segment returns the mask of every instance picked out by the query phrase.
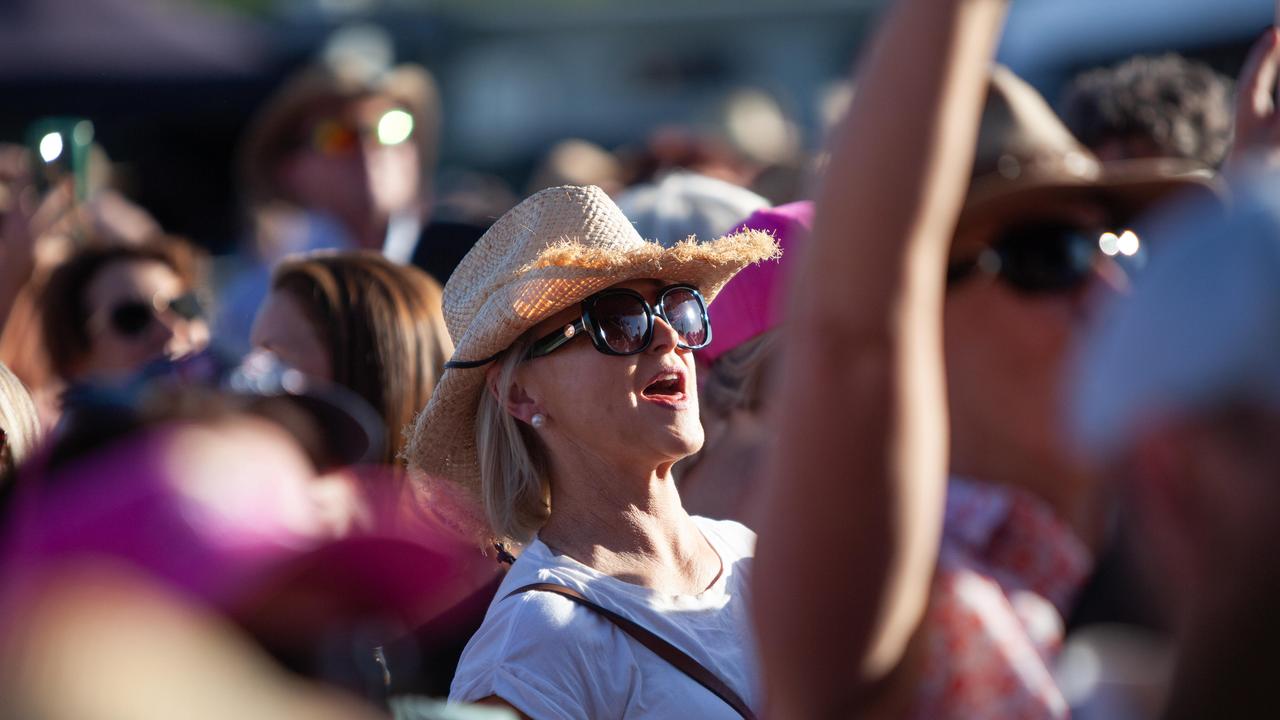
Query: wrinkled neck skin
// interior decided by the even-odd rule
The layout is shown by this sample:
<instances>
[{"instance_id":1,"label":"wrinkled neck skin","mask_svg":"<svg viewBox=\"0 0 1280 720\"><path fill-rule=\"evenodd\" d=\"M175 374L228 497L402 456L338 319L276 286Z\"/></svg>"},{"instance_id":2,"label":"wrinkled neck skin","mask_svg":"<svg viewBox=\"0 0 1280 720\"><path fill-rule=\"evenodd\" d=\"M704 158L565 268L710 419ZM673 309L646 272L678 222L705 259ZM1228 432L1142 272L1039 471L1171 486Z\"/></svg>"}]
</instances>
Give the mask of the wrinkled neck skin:
<instances>
[{"instance_id":1,"label":"wrinkled neck skin","mask_svg":"<svg viewBox=\"0 0 1280 720\"><path fill-rule=\"evenodd\" d=\"M558 554L563 554L602 573L667 594L697 594L711 586L721 573L721 560L684 509L671 472L673 460L653 466L624 466L584 449L576 448L568 452L551 453L552 514L539 533L539 538Z\"/></svg>"}]
</instances>

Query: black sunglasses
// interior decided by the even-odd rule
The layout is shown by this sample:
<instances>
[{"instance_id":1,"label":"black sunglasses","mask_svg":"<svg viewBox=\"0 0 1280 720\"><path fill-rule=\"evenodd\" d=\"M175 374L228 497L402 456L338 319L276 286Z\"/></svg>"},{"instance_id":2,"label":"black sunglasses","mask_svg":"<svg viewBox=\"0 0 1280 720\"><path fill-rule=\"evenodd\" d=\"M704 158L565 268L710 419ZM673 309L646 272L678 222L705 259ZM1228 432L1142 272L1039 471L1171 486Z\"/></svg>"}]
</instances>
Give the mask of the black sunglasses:
<instances>
[{"instance_id":1,"label":"black sunglasses","mask_svg":"<svg viewBox=\"0 0 1280 720\"><path fill-rule=\"evenodd\" d=\"M660 317L677 332L679 348L695 350L705 347L711 342L712 334L704 298L695 287L685 284L676 284L661 289L652 307L638 291L624 288L611 288L592 295L581 303L582 316L563 328L534 342L524 359L532 359L549 354L586 331L599 353L622 356L640 353L650 346L653 339L655 317Z\"/></svg>"},{"instance_id":2,"label":"black sunglasses","mask_svg":"<svg viewBox=\"0 0 1280 720\"><path fill-rule=\"evenodd\" d=\"M979 273L997 277L1023 294L1047 294L1069 292L1084 286L1090 281L1100 256L1112 255L1126 271L1131 272L1142 262L1141 246L1134 246L1132 256L1121 253L1105 253L1100 240L1106 234L1101 230L1094 230L1063 222L1031 222L1011 226L1001 231L992 244L975 257L950 263L947 270L947 285L951 287Z\"/></svg>"},{"instance_id":3,"label":"black sunglasses","mask_svg":"<svg viewBox=\"0 0 1280 720\"><path fill-rule=\"evenodd\" d=\"M108 316L111 328L122 337L135 337L146 331L159 314L168 311L188 321L201 317L203 311L195 292L188 292L166 301L148 302L138 299L124 301L113 307Z\"/></svg>"}]
</instances>

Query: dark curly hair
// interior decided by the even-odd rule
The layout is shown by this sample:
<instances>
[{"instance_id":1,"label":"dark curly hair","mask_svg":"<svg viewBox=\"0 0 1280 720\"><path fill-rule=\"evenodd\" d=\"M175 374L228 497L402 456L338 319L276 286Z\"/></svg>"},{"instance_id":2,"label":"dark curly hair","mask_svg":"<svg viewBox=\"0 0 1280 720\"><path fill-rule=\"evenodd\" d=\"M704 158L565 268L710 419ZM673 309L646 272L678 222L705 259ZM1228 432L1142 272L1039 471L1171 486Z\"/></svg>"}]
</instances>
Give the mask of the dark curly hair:
<instances>
[{"instance_id":1,"label":"dark curly hair","mask_svg":"<svg viewBox=\"0 0 1280 720\"><path fill-rule=\"evenodd\" d=\"M1197 160L1211 167L1219 167L1228 152L1232 139L1233 115L1233 82L1207 65L1172 53L1159 56L1137 56L1112 67L1090 70L1080 74L1071 82L1061 102L1060 113L1067 126L1085 144L1095 150L1111 142L1131 143L1144 141L1161 156Z\"/></svg>"}]
</instances>

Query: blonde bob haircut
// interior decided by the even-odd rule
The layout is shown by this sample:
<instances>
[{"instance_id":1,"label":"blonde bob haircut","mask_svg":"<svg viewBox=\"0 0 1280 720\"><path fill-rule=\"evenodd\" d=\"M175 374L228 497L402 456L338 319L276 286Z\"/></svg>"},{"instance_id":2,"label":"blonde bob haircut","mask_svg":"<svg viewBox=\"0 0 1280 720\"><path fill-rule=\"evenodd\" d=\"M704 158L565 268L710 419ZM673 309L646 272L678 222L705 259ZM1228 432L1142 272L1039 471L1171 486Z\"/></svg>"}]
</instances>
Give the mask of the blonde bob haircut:
<instances>
[{"instance_id":1,"label":"blonde bob haircut","mask_svg":"<svg viewBox=\"0 0 1280 720\"><path fill-rule=\"evenodd\" d=\"M497 361L496 380L480 395L476 424L476 437L480 474L480 491L487 521L498 539L519 543L527 543L547 520L550 513L550 487L545 450L535 433L511 415L501 401L513 388L515 372L534 338L527 334L515 342Z\"/></svg>"},{"instance_id":2,"label":"blonde bob haircut","mask_svg":"<svg viewBox=\"0 0 1280 720\"><path fill-rule=\"evenodd\" d=\"M0 362L0 485L7 483L11 478L15 469L31 452L40 440L41 428L36 408L25 386L4 364Z\"/></svg>"}]
</instances>

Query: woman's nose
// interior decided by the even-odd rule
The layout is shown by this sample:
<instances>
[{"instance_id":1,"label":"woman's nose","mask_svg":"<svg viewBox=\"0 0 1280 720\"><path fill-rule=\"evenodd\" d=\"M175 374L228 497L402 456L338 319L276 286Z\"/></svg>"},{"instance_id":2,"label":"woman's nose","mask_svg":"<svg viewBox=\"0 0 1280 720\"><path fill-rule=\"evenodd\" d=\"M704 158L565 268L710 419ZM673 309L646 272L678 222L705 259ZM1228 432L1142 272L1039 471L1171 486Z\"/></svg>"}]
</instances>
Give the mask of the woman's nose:
<instances>
[{"instance_id":1,"label":"woman's nose","mask_svg":"<svg viewBox=\"0 0 1280 720\"><path fill-rule=\"evenodd\" d=\"M650 346L650 350L657 353L665 353L678 347L679 339L679 335L669 323L662 317L655 315L654 321L653 338Z\"/></svg>"}]
</instances>

